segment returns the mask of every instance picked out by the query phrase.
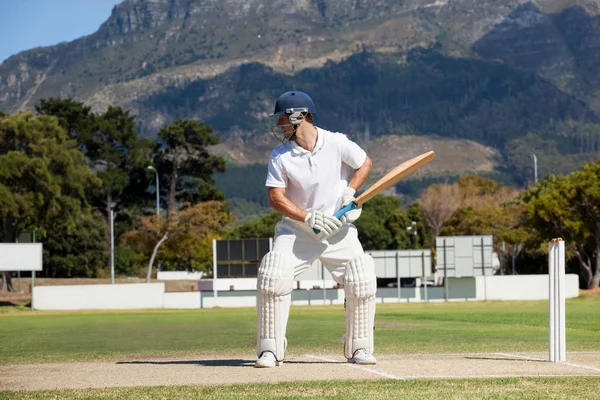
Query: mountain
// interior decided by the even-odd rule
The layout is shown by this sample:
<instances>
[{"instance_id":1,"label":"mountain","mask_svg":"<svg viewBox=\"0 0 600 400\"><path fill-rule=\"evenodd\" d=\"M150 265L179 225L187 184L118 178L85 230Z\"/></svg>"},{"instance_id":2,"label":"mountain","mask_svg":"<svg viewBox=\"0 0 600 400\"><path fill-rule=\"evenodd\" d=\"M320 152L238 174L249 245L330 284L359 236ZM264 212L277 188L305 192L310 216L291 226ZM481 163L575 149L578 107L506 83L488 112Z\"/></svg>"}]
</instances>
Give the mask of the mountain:
<instances>
[{"instance_id":1,"label":"mountain","mask_svg":"<svg viewBox=\"0 0 600 400\"><path fill-rule=\"evenodd\" d=\"M215 150L237 166L263 163L276 142L269 134L268 114L277 95L290 88L310 92L318 106L317 122L326 128L345 132L377 153L386 150L380 139L391 134L407 137L422 136L444 140L476 142L490 150L475 160L475 164L495 165L493 170L522 185L532 178L522 154L543 153L551 160L561 156L562 164L539 165L544 172L572 170L586 160L596 158L600 149L600 78L596 66L600 61L600 8L596 0L338 0L331 2L320 0L125 0L114 8L109 19L96 32L72 42L26 51L9 58L0 65L0 110L11 113L31 109L42 97L75 97L102 112L109 104L123 106L137 114L141 135L151 137L165 124L177 118L195 118L211 124L223 141ZM450 157L434 175L456 170ZM407 158L399 147L398 154L386 157L389 163Z\"/></svg>"},{"instance_id":2,"label":"mountain","mask_svg":"<svg viewBox=\"0 0 600 400\"><path fill-rule=\"evenodd\" d=\"M600 110L600 75L597 68L600 62L600 20L597 15L599 7L598 1L589 1L587 9L580 6L566 8L554 14L546 14L533 3L525 3L506 16L504 20L474 43L473 48L481 57L500 59L513 66L533 72L553 83L562 90L588 102L596 110Z\"/></svg>"}]
</instances>

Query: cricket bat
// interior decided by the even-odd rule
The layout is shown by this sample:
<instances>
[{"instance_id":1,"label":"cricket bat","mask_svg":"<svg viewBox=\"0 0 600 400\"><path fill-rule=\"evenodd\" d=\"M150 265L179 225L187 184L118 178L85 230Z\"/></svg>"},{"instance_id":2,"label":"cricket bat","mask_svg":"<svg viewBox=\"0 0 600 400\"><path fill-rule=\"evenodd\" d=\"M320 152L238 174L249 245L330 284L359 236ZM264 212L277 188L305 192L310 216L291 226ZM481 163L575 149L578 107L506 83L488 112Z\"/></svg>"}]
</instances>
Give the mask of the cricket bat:
<instances>
[{"instance_id":1,"label":"cricket bat","mask_svg":"<svg viewBox=\"0 0 600 400\"><path fill-rule=\"evenodd\" d=\"M333 215L338 218L339 218L347 212L352 210L360 206L380 193L417 169L432 161L435 157L435 151L429 151L403 163L394 168L364 192L352 202L339 210Z\"/></svg>"}]
</instances>

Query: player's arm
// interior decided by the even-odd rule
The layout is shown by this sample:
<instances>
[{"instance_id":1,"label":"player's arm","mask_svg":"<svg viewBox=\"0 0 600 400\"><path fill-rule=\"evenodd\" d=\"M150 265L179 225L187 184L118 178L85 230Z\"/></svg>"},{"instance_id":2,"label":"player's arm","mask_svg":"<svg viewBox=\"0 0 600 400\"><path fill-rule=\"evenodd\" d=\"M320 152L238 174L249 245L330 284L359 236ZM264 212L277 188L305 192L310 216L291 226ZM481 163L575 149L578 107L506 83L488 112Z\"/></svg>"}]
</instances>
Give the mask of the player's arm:
<instances>
[{"instance_id":1,"label":"player's arm","mask_svg":"<svg viewBox=\"0 0 600 400\"><path fill-rule=\"evenodd\" d=\"M356 191L358 190L367 178L372 166L372 162L370 158L369 158L367 154L365 160L360 168L356 169L348 185L350 187Z\"/></svg>"},{"instance_id":2,"label":"player's arm","mask_svg":"<svg viewBox=\"0 0 600 400\"><path fill-rule=\"evenodd\" d=\"M283 215L292 219L295 220L304 222L306 217L308 213L297 206L285 196L285 188L273 187L269 187L268 192L269 202L271 207Z\"/></svg>"},{"instance_id":3,"label":"player's arm","mask_svg":"<svg viewBox=\"0 0 600 400\"><path fill-rule=\"evenodd\" d=\"M335 232L342 226L342 222L337 218L319 211L308 212L299 208L285 196L285 188L269 187L268 192L270 205L278 212L294 220L304 222L318 234L324 234L329 235Z\"/></svg>"}]
</instances>

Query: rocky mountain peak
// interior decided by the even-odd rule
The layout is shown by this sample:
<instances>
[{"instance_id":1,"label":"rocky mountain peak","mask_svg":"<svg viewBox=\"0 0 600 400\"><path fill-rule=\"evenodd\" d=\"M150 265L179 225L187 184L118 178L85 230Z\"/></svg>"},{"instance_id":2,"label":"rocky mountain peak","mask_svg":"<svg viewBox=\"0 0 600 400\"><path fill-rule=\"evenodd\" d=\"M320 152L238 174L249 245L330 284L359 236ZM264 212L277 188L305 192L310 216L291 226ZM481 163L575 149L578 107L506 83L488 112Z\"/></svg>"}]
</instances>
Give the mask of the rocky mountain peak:
<instances>
[{"instance_id":1,"label":"rocky mountain peak","mask_svg":"<svg viewBox=\"0 0 600 400\"><path fill-rule=\"evenodd\" d=\"M115 6L109 19L102 25L101 29L107 37L111 37L158 27L175 20L185 21L191 17L197 16L199 20L203 20L203 15L214 17L215 14L232 23L232 29L236 22L252 15L268 14L275 22L278 15L287 16L295 14L303 14L327 22L345 20L361 19L379 15L394 8L406 8L407 4L418 8L421 5L435 4L436 0L407 0L398 4L385 0L339 0L333 1L315 0L167 0L126 0Z\"/></svg>"},{"instance_id":2,"label":"rocky mountain peak","mask_svg":"<svg viewBox=\"0 0 600 400\"><path fill-rule=\"evenodd\" d=\"M115 6L109 19L102 25L101 30L105 31L108 37L120 35L160 26L170 19L179 17L183 17L189 12L190 0L126 0Z\"/></svg>"}]
</instances>

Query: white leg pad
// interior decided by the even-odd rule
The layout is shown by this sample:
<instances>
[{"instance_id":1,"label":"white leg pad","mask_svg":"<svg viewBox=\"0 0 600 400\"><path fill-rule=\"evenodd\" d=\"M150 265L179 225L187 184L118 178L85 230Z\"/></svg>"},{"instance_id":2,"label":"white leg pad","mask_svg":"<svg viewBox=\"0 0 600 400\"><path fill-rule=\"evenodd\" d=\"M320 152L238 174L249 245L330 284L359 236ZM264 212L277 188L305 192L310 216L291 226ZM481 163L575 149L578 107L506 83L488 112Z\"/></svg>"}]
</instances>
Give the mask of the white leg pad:
<instances>
[{"instance_id":1,"label":"white leg pad","mask_svg":"<svg viewBox=\"0 0 600 400\"><path fill-rule=\"evenodd\" d=\"M257 278L258 302L257 357L261 356L263 352L268 351L272 352L278 361L284 361L286 342L285 336L291 301L291 294L293 287L293 269L285 265L283 254L269 251L262 259Z\"/></svg>"},{"instance_id":2,"label":"white leg pad","mask_svg":"<svg viewBox=\"0 0 600 400\"><path fill-rule=\"evenodd\" d=\"M346 301L345 311L346 313L346 330L344 348L345 357L349 359L352 358L356 350L363 348L372 354L374 351L374 335L375 299L377 286L374 263L372 258L365 254L349 261L346 267L345 281L344 286Z\"/></svg>"}]
</instances>

